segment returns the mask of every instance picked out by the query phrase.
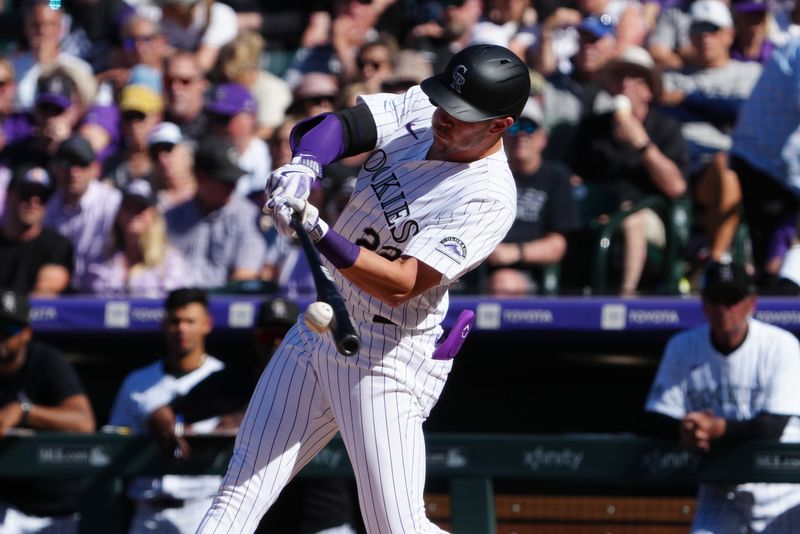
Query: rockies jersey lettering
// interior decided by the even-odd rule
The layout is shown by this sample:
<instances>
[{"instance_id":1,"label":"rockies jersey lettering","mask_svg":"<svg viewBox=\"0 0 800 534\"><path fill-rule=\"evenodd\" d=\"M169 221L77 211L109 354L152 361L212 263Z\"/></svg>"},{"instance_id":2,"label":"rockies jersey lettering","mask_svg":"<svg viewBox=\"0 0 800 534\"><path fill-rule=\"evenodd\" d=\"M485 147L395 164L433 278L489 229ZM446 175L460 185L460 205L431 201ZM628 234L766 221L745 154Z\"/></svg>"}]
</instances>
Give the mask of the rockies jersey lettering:
<instances>
[{"instance_id":1,"label":"rockies jersey lettering","mask_svg":"<svg viewBox=\"0 0 800 534\"><path fill-rule=\"evenodd\" d=\"M434 107L417 86L401 96L371 95L362 97L373 111L378 133L378 146L368 157L358 175L356 185L350 200L334 227L344 237L389 259L395 259L403 255L414 256L443 274L442 284L429 290L400 306L392 308L349 284L342 275L334 271L334 278L354 320L370 320L375 315L386 317L396 324L409 328L426 329L440 325L448 305L447 286L483 261L507 232L516 215L516 188L503 150L473 163L459 163L424 159L433 141L430 125Z\"/></svg>"},{"instance_id":2,"label":"rockies jersey lettering","mask_svg":"<svg viewBox=\"0 0 800 534\"><path fill-rule=\"evenodd\" d=\"M238 433L233 456L221 490L198 533L251 532L285 485L339 431L347 448L357 482L359 501L367 533L444 534L424 516L425 445L422 424L440 395L453 360L432 358L442 331L440 324L448 307L447 286L483 260L504 237L515 217L516 189L503 150L470 164L425 159L433 141L430 126L434 108L418 86L401 95L371 95L363 98L373 112L379 140L358 175L353 194L335 225L335 230L344 237L393 261L407 254L443 274L440 284L393 308L357 288L331 266L330 270L362 340L360 352L348 359L338 354L330 334L316 335L300 320L288 333L261 378ZM374 321L376 314L390 321Z\"/></svg>"}]
</instances>

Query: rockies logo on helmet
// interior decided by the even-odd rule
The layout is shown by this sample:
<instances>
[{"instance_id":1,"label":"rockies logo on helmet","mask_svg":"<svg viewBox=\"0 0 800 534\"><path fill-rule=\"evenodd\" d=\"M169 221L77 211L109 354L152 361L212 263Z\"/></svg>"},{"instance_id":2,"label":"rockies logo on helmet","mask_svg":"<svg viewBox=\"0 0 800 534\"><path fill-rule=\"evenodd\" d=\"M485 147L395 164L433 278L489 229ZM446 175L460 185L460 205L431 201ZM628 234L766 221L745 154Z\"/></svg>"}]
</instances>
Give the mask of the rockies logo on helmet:
<instances>
[{"instance_id":1,"label":"rockies logo on helmet","mask_svg":"<svg viewBox=\"0 0 800 534\"><path fill-rule=\"evenodd\" d=\"M462 65L457 65L453 70L453 78L450 87L456 92L460 94L462 87L466 80L464 76L468 70L466 66Z\"/></svg>"}]
</instances>

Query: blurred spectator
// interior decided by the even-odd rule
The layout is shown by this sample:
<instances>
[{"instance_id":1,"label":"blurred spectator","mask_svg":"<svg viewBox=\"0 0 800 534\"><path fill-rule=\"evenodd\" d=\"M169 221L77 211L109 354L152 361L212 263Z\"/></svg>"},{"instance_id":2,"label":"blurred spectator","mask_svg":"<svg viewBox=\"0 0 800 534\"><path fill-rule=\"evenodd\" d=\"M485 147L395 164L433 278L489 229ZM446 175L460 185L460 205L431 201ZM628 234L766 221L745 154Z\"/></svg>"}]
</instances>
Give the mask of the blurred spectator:
<instances>
[{"instance_id":1,"label":"blurred spectator","mask_svg":"<svg viewBox=\"0 0 800 534\"><path fill-rule=\"evenodd\" d=\"M112 58L108 70L98 74L98 80L103 81L109 80L112 84L116 94L129 82L130 70L138 65L146 66L160 73L167 54L167 47L166 40L157 22L142 16L134 15L127 19L121 30L122 47L117 57Z\"/></svg>"},{"instance_id":2,"label":"blurred spectator","mask_svg":"<svg viewBox=\"0 0 800 534\"><path fill-rule=\"evenodd\" d=\"M273 131L281 122L292 99L291 90L284 80L261 68L261 59L264 46L263 38L252 30L240 33L235 39L220 50L216 70L221 82L237 83L247 88L257 101L257 137L267 140Z\"/></svg>"},{"instance_id":3,"label":"blurred spectator","mask_svg":"<svg viewBox=\"0 0 800 534\"><path fill-rule=\"evenodd\" d=\"M203 72L209 71L216 61L219 49L236 37L238 28L235 11L229 6L213 0L156 0L161 7L162 12L161 25L165 36L170 46L178 50L190 51L195 55L198 65Z\"/></svg>"},{"instance_id":4,"label":"blurred spectator","mask_svg":"<svg viewBox=\"0 0 800 534\"><path fill-rule=\"evenodd\" d=\"M331 30L331 45L336 59L341 65L340 71L342 79L347 80L355 79L358 68L356 62L358 50L367 42L377 40L379 36L376 27L378 21L381 15L391 2L384 0L334 0L334 14Z\"/></svg>"},{"instance_id":5,"label":"blurred spectator","mask_svg":"<svg viewBox=\"0 0 800 534\"><path fill-rule=\"evenodd\" d=\"M703 309L709 324L675 335L667 345L646 402L645 428L648 432L680 439L684 445L706 452L723 448L727 444L756 439L777 439L783 442L797 442L800 438L800 427L797 416L800 412L800 350L797 339L791 333L753 318L756 305L753 282L743 266L735 263L710 263L705 271L702 286ZM703 483L699 487L697 505L691 531L697 533L765 532L780 534L796 533L800 510L800 485L780 483L712 484Z\"/></svg>"},{"instance_id":6,"label":"blurred spectator","mask_svg":"<svg viewBox=\"0 0 800 534\"><path fill-rule=\"evenodd\" d=\"M763 64L770 56L775 48L775 44L770 37L769 22L770 24L769 7L766 0L734 0L732 4L735 32L734 42L731 47L731 58L743 61L753 61Z\"/></svg>"},{"instance_id":7,"label":"blurred spectator","mask_svg":"<svg viewBox=\"0 0 800 534\"><path fill-rule=\"evenodd\" d=\"M98 161L103 162L110 156L117 151L121 139L120 116L119 108L112 103L107 105L96 104L91 106L80 122L76 131L77 134L87 139L90 143L97 156Z\"/></svg>"},{"instance_id":8,"label":"blurred spectator","mask_svg":"<svg viewBox=\"0 0 800 534\"><path fill-rule=\"evenodd\" d=\"M150 157L147 139L154 127L162 121L163 113L163 100L159 94L146 85L135 84L126 86L122 92L119 106L122 122L122 144L117 151L104 161L102 174L103 178L118 188L123 188L128 183L137 179L150 179L153 171L153 163Z\"/></svg>"},{"instance_id":9,"label":"blurred spectator","mask_svg":"<svg viewBox=\"0 0 800 534\"><path fill-rule=\"evenodd\" d=\"M373 41L366 43L358 50L356 58L357 74L354 81L363 83L368 89L368 93L375 93L379 91L383 82L390 77L393 71L399 51L399 47L396 41L390 36L384 35Z\"/></svg>"},{"instance_id":10,"label":"blurred spectator","mask_svg":"<svg viewBox=\"0 0 800 534\"><path fill-rule=\"evenodd\" d=\"M608 106L608 95L603 94L602 75L607 64L614 57L617 46L614 26L610 17L593 17L582 20L577 28L579 39L578 50L571 59L573 67L568 75L554 69L547 74L547 82L543 89L544 95L543 105L546 123L550 131L549 148L546 153L548 158L563 161L568 159L568 151L572 145L576 126L583 116L590 115L595 111ZM606 97L605 107L603 100L602 96Z\"/></svg>"},{"instance_id":11,"label":"blurred spectator","mask_svg":"<svg viewBox=\"0 0 800 534\"><path fill-rule=\"evenodd\" d=\"M411 87L419 84L423 80L433 75L433 70L430 63L421 52L414 50L401 50L398 55L394 70L381 84L381 91L392 93L403 93ZM355 105L354 102L350 106Z\"/></svg>"},{"instance_id":12,"label":"blurred spectator","mask_svg":"<svg viewBox=\"0 0 800 534\"><path fill-rule=\"evenodd\" d=\"M334 104L340 91L339 84L335 76L320 72L310 72L302 76L300 82L293 91L293 101L287 111L288 114L296 115L302 118L314 116L321 113L332 112L335 108Z\"/></svg>"},{"instance_id":13,"label":"blurred spectator","mask_svg":"<svg viewBox=\"0 0 800 534\"><path fill-rule=\"evenodd\" d=\"M95 431L95 420L89 400L74 369L59 350L45 344L32 340L33 333L29 320L29 304L24 294L3 289L0 293L0 439L12 434L40 430L88 433ZM81 490L81 478L60 476L15 478L4 476L0 485L0 531L12 533L55 532L73 534L78 532L78 500Z\"/></svg>"},{"instance_id":14,"label":"blurred spectator","mask_svg":"<svg viewBox=\"0 0 800 534\"><path fill-rule=\"evenodd\" d=\"M621 51L630 45L642 45L646 31L646 24L640 3L629 0L577 0L575 9L564 7L558 8L540 24L538 42L530 49L533 67L544 76L549 76L558 71L568 75L574 67L574 62L570 58L580 50L580 26L588 20L598 20L603 24L614 28L616 43L615 53Z\"/></svg>"},{"instance_id":15,"label":"blurred spectator","mask_svg":"<svg viewBox=\"0 0 800 534\"><path fill-rule=\"evenodd\" d=\"M330 24L330 0L307 0L301 3L294 0L272 0L268 2L257 0L228 0L227 3L233 7L236 12L240 31L258 31L268 43L271 50L292 51L302 47L312 47L327 41Z\"/></svg>"},{"instance_id":16,"label":"blurred spectator","mask_svg":"<svg viewBox=\"0 0 800 534\"><path fill-rule=\"evenodd\" d=\"M608 206L598 206L601 211L626 207L648 195L662 195L672 199L682 196L687 188L683 172L686 165L686 147L677 122L661 114L650 106L660 91L660 78L650 55L641 47L629 47L616 59L609 63L605 73L605 81L609 93L617 97L618 107L615 111L589 116L581 122L572 151L572 169L591 187L599 188L609 197ZM620 291L624 296L636 293L646 260L648 236L652 242L663 246L663 224L651 210L641 210L626 218L622 226L625 239L624 263Z\"/></svg>"},{"instance_id":17,"label":"blurred spectator","mask_svg":"<svg viewBox=\"0 0 800 534\"><path fill-rule=\"evenodd\" d=\"M109 185L99 181L100 166L88 141L78 136L74 136L61 143L51 166L58 192L48 201L45 226L56 230L69 239L73 246L75 263L71 283L73 288L85 287L85 278L87 265L101 261L105 237L109 235L121 200L121 193Z\"/></svg>"},{"instance_id":18,"label":"blurred spectator","mask_svg":"<svg viewBox=\"0 0 800 534\"><path fill-rule=\"evenodd\" d=\"M190 199L195 195L197 186L196 180L193 172L193 159L191 147L187 144L178 127L172 123L164 122L155 127L148 138L149 151L154 164L153 183L157 190L157 204L159 211L163 213L172 207Z\"/></svg>"},{"instance_id":19,"label":"blurred spectator","mask_svg":"<svg viewBox=\"0 0 800 534\"><path fill-rule=\"evenodd\" d=\"M729 50L734 38L733 20L726 4L720 0L697 0L690 9L691 22L690 29L691 41L696 51L695 65L684 72L666 72L663 77L664 89L659 99L660 103L671 107L670 112L683 122L682 132L690 150L690 164L689 173L693 175L704 170L715 152L729 150L731 142L729 132L735 124L739 108L749 95L761 72L761 67L758 63L742 62L731 59Z\"/></svg>"},{"instance_id":20,"label":"blurred spectator","mask_svg":"<svg viewBox=\"0 0 800 534\"><path fill-rule=\"evenodd\" d=\"M50 229L43 226L47 203L54 190L54 184L46 170L40 167L18 169L9 185L0 235L0 287L6 287L25 294L54 295L62 292L68 287L73 263L72 246L67 238Z\"/></svg>"},{"instance_id":21,"label":"blurred spectator","mask_svg":"<svg viewBox=\"0 0 800 534\"><path fill-rule=\"evenodd\" d=\"M730 167L738 176L741 185L744 214L750 233L757 284L763 287L772 283L784 256L796 233L796 223L800 205L800 127L800 113L798 76L800 76L800 38L794 36L787 44L776 50L764 66L764 71L747 100L743 104L733 136L733 145L730 152Z\"/></svg>"},{"instance_id":22,"label":"blurred spectator","mask_svg":"<svg viewBox=\"0 0 800 534\"><path fill-rule=\"evenodd\" d=\"M182 255L166 239L166 224L163 217L156 207L157 197L150 183L142 178L127 183L123 190L123 196L110 235L106 237L102 263L88 264L84 291L107 297L124 295L146 298L163 298L167 292L190 284L191 276L188 265Z\"/></svg>"},{"instance_id":23,"label":"blurred spectator","mask_svg":"<svg viewBox=\"0 0 800 534\"><path fill-rule=\"evenodd\" d=\"M167 104L165 116L165 120L177 124L183 134L188 140L195 141L205 135L207 126L206 118L203 113L204 97L208 84L194 55L186 52L178 52L167 59L164 70L164 87Z\"/></svg>"},{"instance_id":24,"label":"blurred spectator","mask_svg":"<svg viewBox=\"0 0 800 534\"><path fill-rule=\"evenodd\" d=\"M141 64L160 71L163 66L164 60L167 54L166 45L166 39L159 25L151 20L138 16L132 16L126 22L122 29L122 42L127 66L131 67Z\"/></svg>"},{"instance_id":25,"label":"blurred spectator","mask_svg":"<svg viewBox=\"0 0 800 534\"><path fill-rule=\"evenodd\" d=\"M237 161L238 165L245 173L239 179L236 185L236 194L245 197L255 194L261 195L266 185L266 181L272 169L271 160L266 143L256 136L256 126L257 104L255 98L244 86L234 83L226 83L215 87L205 108L209 123L209 132L213 135L228 138L233 143L239 156Z\"/></svg>"},{"instance_id":26,"label":"blurred spectator","mask_svg":"<svg viewBox=\"0 0 800 534\"><path fill-rule=\"evenodd\" d=\"M690 157L688 174L695 200L705 208L705 223L710 257L717 260L727 253L738 223L738 206L741 196L740 188L734 176L726 171L727 163L724 153L731 148L730 134L736 122L739 108L748 97L761 72L759 63L738 61L730 58L730 48L734 40L733 20L727 5L720 0L699 0L690 7L690 39L695 50L694 65L681 73L669 72L664 74L664 91L660 100L669 112L683 122L682 133L687 142Z\"/></svg>"},{"instance_id":27,"label":"blurred spectator","mask_svg":"<svg viewBox=\"0 0 800 534\"><path fill-rule=\"evenodd\" d=\"M69 68L72 75L76 71L82 73L81 79L93 78L92 67L78 56L62 51L60 44L64 29L63 10L51 8L49 0L32 0L26 2L23 7L25 33L28 49L14 56L13 61L17 84L16 105L19 110L32 109L36 95L36 84L41 74L57 66ZM91 94L89 99L84 98L82 103L88 106L95 95ZM74 82L79 81L74 77Z\"/></svg>"},{"instance_id":28,"label":"blurred spectator","mask_svg":"<svg viewBox=\"0 0 800 534\"><path fill-rule=\"evenodd\" d=\"M61 143L71 136L81 114L80 106L76 104L77 94L74 82L63 70L57 69L52 73L41 77L37 83L37 96L31 115L33 126L28 136L20 138L15 143L7 145L0 156L10 169L25 165L47 167L52 157Z\"/></svg>"},{"instance_id":29,"label":"blurred spectator","mask_svg":"<svg viewBox=\"0 0 800 534\"><path fill-rule=\"evenodd\" d=\"M121 47L120 41L121 29L127 18L134 13L133 8L123 0L63 0L60 7L65 11L69 22L67 32L62 41L62 50L69 53L80 57L87 61L95 72L101 72L109 68L107 63L110 50Z\"/></svg>"},{"instance_id":30,"label":"blurred spectator","mask_svg":"<svg viewBox=\"0 0 800 534\"><path fill-rule=\"evenodd\" d=\"M206 352L206 339L213 329L213 321L208 308L208 297L205 291L193 287L171 291L166 299L163 327L167 350L163 358L130 373L125 379L114 401L109 424L118 427L126 427L135 434L150 434L156 439L168 457L177 461L190 459L192 451L183 434L206 434L221 430L231 430L227 419L220 417L222 413L215 411L203 413L195 407L195 416L183 418L183 414L172 409L170 403L190 393L195 386L209 376L226 368L224 363ZM128 485L127 496L134 501L135 508L129 532L161 532L193 534L205 514L221 481L220 475L165 475L160 477L137 476ZM210 409L217 408L211 402Z\"/></svg>"},{"instance_id":31,"label":"blurred spectator","mask_svg":"<svg viewBox=\"0 0 800 534\"><path fill-rule=\"evenodd\" d=\"M536 21L536 13L529 0L488 0L485 7L486 17L477 23L474 29L471 44L487 43L507 47L524 60L528 48L535 43L534 25Z\"/></svg>"},{"instance_id":32,"label":"blurred spectator","mask_svg":"<svg viewBox=\"0 0 800 534\"><path fill-rule=\"evenodd\" d=\"M265 246L257 225L259 210L249 201L234 195L235 185L244 172L237 164L238 154L234 146L227 140L209 136L201 142L196 152L194 169L197 180L197 192L193 199L178 205L165 213L169 240L181 251L188 262L198 284L210 288L222 287L229 282L257 279L264 262Z\"/></svg>"},{"instance_id":33,"label":"blurred spectator","mask_svg":"<svg viewBox=\"0 0 800 534\"><path fill-rule=\"evenodd\" d=\"M14 67L8 58L0 56L0 153L9 144L13 143L24 137L28 136L32 127L31 120L25 113L15 113L15 107L16 83L14 77Z\"/></svg>"},{"instance_id":34,"label":"blurred spectator","mask_svg":"<svg viewBox=\"0 0 800 534\"><path fill-rule=\"evenodd\" d=\"M410 31L404 46L420 50L430 61L434 72L443 72L453 55L471 43L474 28L482 14L482 0L445 0L441 2L430 0L420 2L422 14L417 17L417 23Z\"/></svg>"},{"instance_id":35,"label":"blurred spectator","mask_svg":"<svg viewBox=\"0 0 800 534\"><path fill-rule=\"evenodd\" d=\"M516 123L504 133L503 139L509 163L517 185L517 208L516 219L503 241L486 260L492 271L488 281L488 291L492 294L514 295L535 294L538 290L535 273L537 267L559 263L567 250L567 234L576 229L577 212L570 182L571 173L563 164L543 159L542 152L547 142L547 133L543 125L543 115L537 101L530 98Z\"/></svg>"},{"instance_id":36,"label":"blurred spectator","mask_svg":"<svg viewBox=\"0 0 800 534\"><path fill-rule=\"evenodd\" d=\"M688 11L690 6L694 0L662 0L654 2L648 2L647 6L653 4L660 7L654 26L647 38L647 48L659 68L673 70L681 70L693 61L695 50L690 40L689 29L691 21Z\"/></svg>"}]
</instances>

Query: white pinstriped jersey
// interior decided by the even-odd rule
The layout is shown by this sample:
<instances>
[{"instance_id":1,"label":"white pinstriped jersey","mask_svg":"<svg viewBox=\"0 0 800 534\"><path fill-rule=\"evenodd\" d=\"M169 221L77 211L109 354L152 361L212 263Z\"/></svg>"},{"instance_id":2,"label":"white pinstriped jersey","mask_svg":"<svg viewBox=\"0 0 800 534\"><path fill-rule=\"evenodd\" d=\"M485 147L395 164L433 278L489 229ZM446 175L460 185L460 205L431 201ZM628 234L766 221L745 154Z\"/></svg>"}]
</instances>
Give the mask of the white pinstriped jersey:
<instances>
[{"instance_id":1,"label":"white pinstriped jersey","mask_svg":"<svg viewBox=\"0 0 800 534\"><path fill-rule=\"evenodd\" d=\"M646 410L681 419L688 413L709 410L729 420L748 420L763 412L791 416L780 440L784 442L799 442L800 436L800 345L794 335L779 328L750 318L747 338L739 348L727 356L718 352L711 342L709 326L702 326L674 336L668 344L646 402ZM745 483L729 487L702 483L698 496L698 508L693 525L692 533L721 532L760 532L768 525L772 534L792 533L800 530L800 518L796 508L800 503L800 484Z\"/></svg>"},{"instance_id":2,"label":"white pinstriped jersey","mask_svg":"<svg viewBox=\"0 0 800 534\"><path fill-rule=\"evenodd\" d=\"M362 166L351 199L336 223L335 230L348 239L391 259L405 255L414 257L443 274L441 284L394 308L369 295L345 280L336 270L330 269L352 316L357 321L371 321L374 315L380 315L405 328L425 330L440 324L448 308L447 287L486 258L507 233L516 216L516 187L503 149L470 164L424 159L433 142L431 119L435 108L418 86L401 95L378 94L360 97L370 107L376 123L378 136L377 147Z\"/></svg>"}]
</instances>

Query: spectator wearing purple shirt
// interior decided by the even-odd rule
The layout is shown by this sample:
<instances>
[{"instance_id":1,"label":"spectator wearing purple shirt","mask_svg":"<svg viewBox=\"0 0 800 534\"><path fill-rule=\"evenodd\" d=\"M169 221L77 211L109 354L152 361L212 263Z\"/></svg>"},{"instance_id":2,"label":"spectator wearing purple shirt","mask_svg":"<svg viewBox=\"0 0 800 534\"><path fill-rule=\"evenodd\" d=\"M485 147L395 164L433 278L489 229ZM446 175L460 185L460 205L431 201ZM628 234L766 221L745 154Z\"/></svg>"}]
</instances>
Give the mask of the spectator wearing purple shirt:
<instances>
[{"instance_id":1,"label":"spectator wearing purple shirt","mask_svg":"<svg viewBox=\"0 0 800 534\"><path fill-rule=\"evenodd\" d=\"M253 203L234 194L237 181L245 173L237 164L238 154L234 146L225 139L211 136L202 140L195 154L195 170L197 181L197 191L194 198L171 209L165 213L169 240L184 254L190 265L195 278L194 283L205 288L217 288L232 282L257 279L263 265L266 248L257 225L259 210Z\"/></svg>"},{"instance_id":2,"label":"spectator wearing purple shirt","mask_svg":"<svg viewBox=\"0 0 800 534\"><path fill-rule=\"evenodd\" d=\"M79 136L74 136L60 144L51 168L57 185L57 192L48 202L45 226L55 229L70 240L74 248L75 260L72 283L73 289L82 289L86 287L85 277L87 273L87 265L102 261L105 238L109 235L121 201L121 191L99 181L100 165L91 146L87 140Z\"/></svg>"},{"instance_id":3,"label":"spectator wearing purple shirt","mask_svg":"<svg viewBox=\"0 0 800 534\"><path fill-rule=\"evenodd\" d=\"M138 179L127 184L123 191L123 197L110 234L106 241L103 262L87 265L86 289L92 293L108 297L125 295L148 298L162 298L171 290L185 287L190 275L188 265L179 251L167 242L165 220L156 207L156 195L149 181Z\"/></svg>"}]
</instances>

